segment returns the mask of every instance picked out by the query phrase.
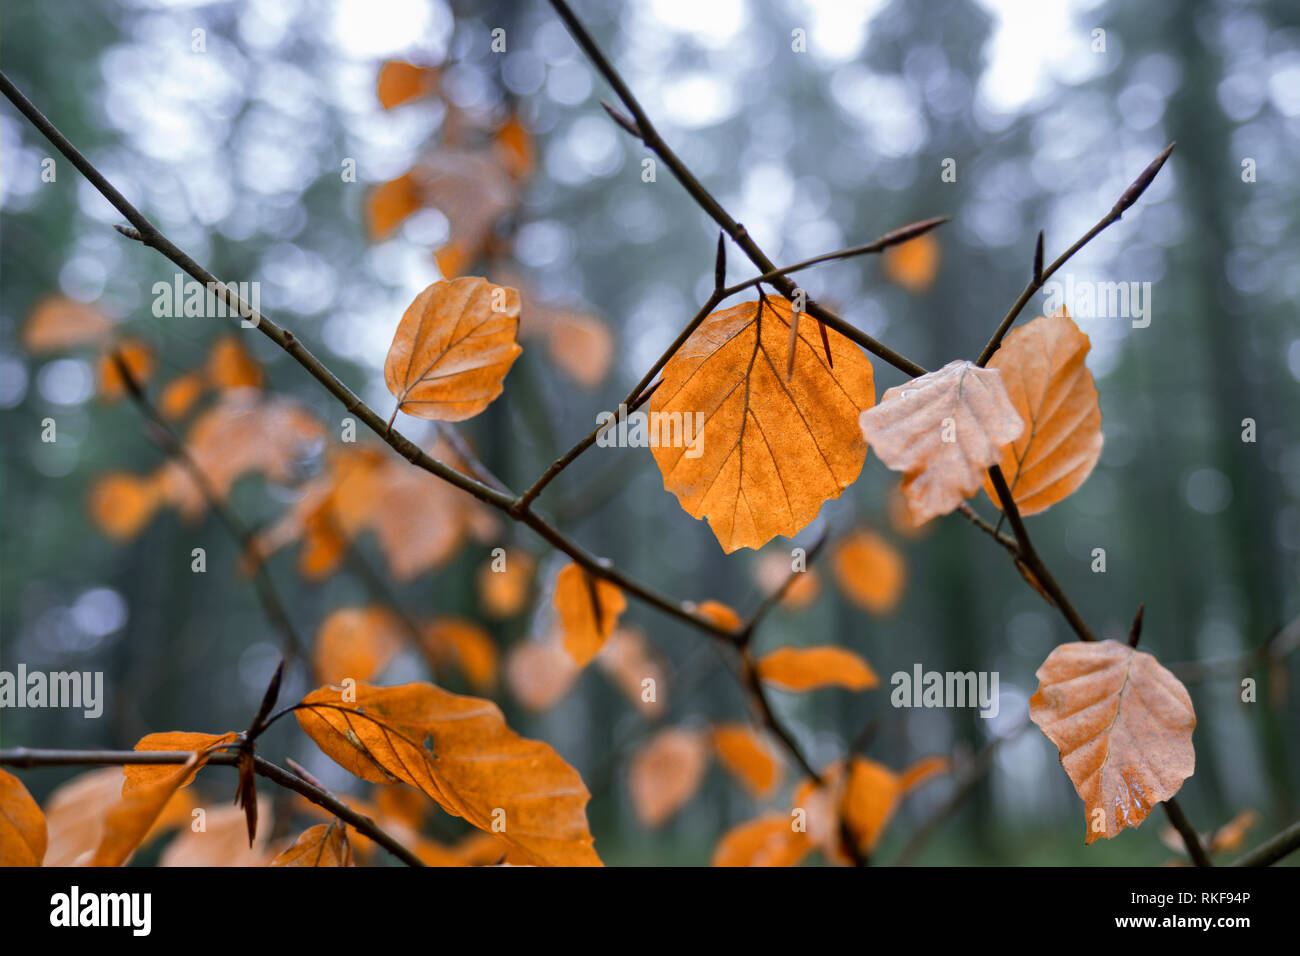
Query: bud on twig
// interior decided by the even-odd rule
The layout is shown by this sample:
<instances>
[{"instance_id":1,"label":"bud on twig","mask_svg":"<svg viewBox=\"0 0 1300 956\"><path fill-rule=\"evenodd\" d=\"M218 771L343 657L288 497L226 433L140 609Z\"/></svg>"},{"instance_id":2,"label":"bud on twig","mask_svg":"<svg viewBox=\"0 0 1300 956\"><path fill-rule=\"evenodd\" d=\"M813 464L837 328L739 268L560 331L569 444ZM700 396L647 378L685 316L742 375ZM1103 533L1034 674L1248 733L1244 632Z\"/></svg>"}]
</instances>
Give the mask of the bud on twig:
<instances>
[{"instance_id":1,"label":"bud on twig","mask_svg":"<svg viewBox=\"0 0 1300 956\"><path fill-rule=\"evenodd\" d=\"M1142 629L1144 609L1144 604L1141 604L1131 626L1128 643L1131 648L1137 648Z\"/></svg>"},{"instance_id":2,"label":"bud on twig","mask_svg":"<svg viewBox=\"0 0 1300 956\"><path fill-rule=\"evenodd\" d=\"M1176 144L1171 142L1146 168L1128 188L1121 197L1114 208L1116 215L1120 215L1131 206L1149 186L1172 152Z\"/></svg>"},{"instance_id":3,"label":"bud on twig","mask_svg":"<svg viewBox=\"0 0 1300 956\"><path fill-rule=\"evenodd\" d=\"M1037 237L1033 266L1033 281L1035 285L1041 285L1043 281L1043 274L1042 276L1044 253L1044 235L1042 230L1040 230Z\"/></svg>"},{"instance_id":4,"label":"bud on twig","mask_svg":"<svg viewBox=\"0 0 1300 956\"><path fill-rule=\"evenodd\" d=\"M906 242L918 237L949 221L951 217L941 216L912 223L885 234L874 245L881 249Z\"/></svg>"},{"instance_id":5,"label":"bud on twig","mask_svg":"<svg viewBox=\"0 0 1300 956\"><path fill-rule=\"evenodd\" d=\"M630 134L639 139L643 139L643 135L635 121L607 102L601 99L601 105L612 119L621 127Z\"/></svg>"}]
</instances>

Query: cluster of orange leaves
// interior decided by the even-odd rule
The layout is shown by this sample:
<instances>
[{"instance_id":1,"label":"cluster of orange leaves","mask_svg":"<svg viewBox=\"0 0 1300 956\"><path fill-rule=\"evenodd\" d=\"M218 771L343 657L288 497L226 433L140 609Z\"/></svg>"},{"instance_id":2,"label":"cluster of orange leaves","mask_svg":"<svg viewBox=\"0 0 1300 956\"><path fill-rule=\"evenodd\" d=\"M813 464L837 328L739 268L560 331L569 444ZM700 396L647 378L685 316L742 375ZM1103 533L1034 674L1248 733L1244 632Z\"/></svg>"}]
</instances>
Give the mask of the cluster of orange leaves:
<instances>
[{"instance_id":1,"label":"cluster of orange leaves","mask_svg":"<svg viewBox=\"0 0 1300 956\"><path fill-rule=\"evenodd\" d=\"M1041 512L1079 488L1097 463L1102 444L1097 390L1085 363L1089 341L1065 311L1034 319L1007 335L986 369L960 360L877 395L870 360L842 335L798 324L789 301L761 297L711 313L666 364L650 403L650 413L703 416L696 457L663 443L651 450L668 492L711 530L726 553L796 535L860 476L868 447L903 480L892 509L895 527L909 533L986 488L988 468L1000 465L1021 514ZM479 691L494 687L501 666L490 633L472 621L446 617L410 623L383 606L338 609L321 624L312 661L323 686L299 703L295 716L322 750L358 778L381 785L403 783L484 832L505 862L599 864L586 821L587 788L550 746L515 736L494 703L421 683L385 688L368 685L409 639L436 670L452 664ZM258 535L245 558L249 566L297 542L301 574L316 581L336 572L358 534L373 533L395 578L408 579L445 565L469 537L489 542L499 529L483 505L373 446L325 446L325 428L302 408L262 393L262 368L235 338L217 341L204 367L167 382L158 405L169 419L194 415L184 438L187 462L171 458L152 474L107 474L91 489L90 512L104 532L123 541L138 534L162 505L192 519L249 473L298 486L299 496L281 520ZM612 352L604 326L532 303L514 287L460 274L468 265L500 256L499 226L534 167L534 147L518 115L485 125L447 103L443 139L412 171L372 191L366 213L372 238L383 239L419 207L437 207L450 222L451 240L435 254L445 278L421 292L399 320L383 372L397 412L443 423L470 419L496 400L519 353L522 316L544 315L554 355L580 382L599 382ZM1088 813L1088 842L1138 824L1192 773L1195 717L1185 688L1150 655L1107 640L1058 646L1040 668L1030 716L1056 745ZM790 815L770 812L727 833L714 854L718 865L794 865L815 848L836 863L873 850L903 795L947 767L946 758L928 758L899 773L855 755L796 785ZM620 588L575 563L554 577L552 630L515 648L504 668L515 696L534 710L553 705L592 660L634 701L661 703L640 691L665 669L639 631L618 624L627 604ZM770 740L743 724L661 728L632 757L628 782L637 816L653 827L670 818L697 790L713 756L757 798L772 797L783 774ZM56 857L120 865L175 814L174 801L213 753L239 745L238 735L162 734L142 739L140 747L191 752L184 766L128 766L117 802ZM154 352L85 305L54 298L37 307L23 334L33 351L92 346L100 349L100 392L110 402L126 391L118 362L146 384L155 370ZM882 533L860 527L834 546L830 570L847 599L872 614L890 613L906 588L906 564ZM843 647L779 647L754 661L757 679L784 692L873 689L879 682L867 661ZM0 776L4 856L46 858L47 820L16 778ZM534 588L534 559L512 548L477 577L484 612L500 618L520 613ZM360 838L340 820L315 825L290 845L261 849L272 865L349 864ZM889 253L885 272L910 292L927 289L939 265L938 243L926 235ZM378 90L385 109L439 94L437 69L387 63ZM484 859L484 851L434 845L392 806L376 817L403 830L423 859L462 863ZM819 593L816 575L804 571L782 597L788 607L804 606ZM724 630L744 626L731 607L709 600L696 609ZM770 589L789 573L780 555L767 555L755 568ZM469 466L440 441L430 454L460 471ZM299 468L312 457L323 461L318 474L304 481Z\"/></svg>"}]
</instances>

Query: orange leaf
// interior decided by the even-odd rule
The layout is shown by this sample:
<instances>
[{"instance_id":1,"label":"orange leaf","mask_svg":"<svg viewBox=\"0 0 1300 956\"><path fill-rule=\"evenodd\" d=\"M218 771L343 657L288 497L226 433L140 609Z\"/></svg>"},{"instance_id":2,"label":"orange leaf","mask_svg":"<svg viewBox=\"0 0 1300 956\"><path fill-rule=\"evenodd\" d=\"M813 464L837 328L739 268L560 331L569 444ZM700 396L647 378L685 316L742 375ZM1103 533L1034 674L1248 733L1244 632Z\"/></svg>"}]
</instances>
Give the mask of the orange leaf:
<instances>
[{"instance_id":1,"label":"orange leaf","mask_svg":"<svg viewBox=\"0 0 1300 956\"><path fill-rule=\"evenodd\" d=\"M318 824L303 832L292 845L277 855L268 865L274 867L347 867L355 865L345 826L341 822L334 821L327 824Z\"/></svg>"},{"instance_id":2,"label":"orange leaf","mask_svg":"<svg viewBox=\"0 0 1300 956\"><path fill-rule=\"evenodd\" d=\"M237 740L239 735L233 732L222 734L210 734L195 732L161 732L147 735L139 740L133 749L137 751L213 752ZM121 790L125 794L138 788L152 785L171 776L177 765L173 764L146 765L140 764L124 766L124 780ZM192 782L197 772L197 766L184 781L178 785L177 789L183 788Z\"/></svg>"},{"instance_id":3,"label":"orange leaf","mask_svg":"<svg viewBox=\"0 0 1300 956\"><path fill-rule=\"evenodd\" d=\"M854 757L851 762L840 808L840 815L859 847L868 851L874 849L894 811L901 791L897 774L885 766L863 757Z\"/></svg>"},{"instance_id":4,"label":"orange leaf","mask_svg":"<svg viewBox=\"0 0 1300 956\"><path fill-rule=\"evenodd\" d=\"M884 253L882 265L885 276L911 293L923 292L930 287L936 277L941 257L941 248L938 240L933 234L925 234L902 244L888 248Z\"/></svg>"},{"instance_id":5,"label":"orange leaf","mask_svg":"<svg viewBox=\"0 0 1300 956\"><path fill-rule=\"evenodd\" d=\"M47 828L45 816L20 779L0 769L0 866L14 866L33 867L40 866L45 855L47 844Z\"/></svg>"},{"instance_id":6,"label":"orange leaf","mask_svg":"<svg viewBox=\"0 0 1300 956\"><path fill-rule=\"evenodd\" d=\"M385 363L385 382L398 401L398 409L420 418L444 421L461 421L477 415L503 391L503 379L522 349L515 343L520 307L519 294L512 288L491 285L486 279L472 276L434 283L418 295L401 319Z\"/></svg>"},{"instance_id":7,"label":"orange leaf","mask_svg":"<svg viewBox=\"0 0 1300 956\"><path fill-rule=\"evenodd\" d=\"M1009 333L989 362L989 367L999 369L1010 400L1028 426L1003 454L1000 464L1012 496L1023 516L1040 512L1071 494L1087 479L1099 459L1103 442L1098 394L1091 374L1084 363L1091 344L1063 308L1050 317L1039 317ZM1002 506L990 480L984 480L985 491L998 508Z\"/></svg>"},{"instance_id":8,"label":"orange leaf","mask_svg":"<svg viewBox=\"0 0 1300 956\"><path fill-rule=\"evenodd\" d=\"M453 275L489 251L493 243L495 227L504 215L518 206L518 185L506 169L498 150L493 147L474 149L445 144L428 152L412 174L415 178L412 184L419 203L435 207L445 216L449 224L451 251L446 246L437 257L440 265L453 256L455 260L450 266ZM452 120L457 114L453 110L447 119Z\"/></svg>"},{"instance_id":9,"label":"orange leaf","mask_svg":"<svg viewBox=\"0 0 1300 956\"><path fill-rule=\"evenodd\" d=\"M530 175L534 167L534 151L530 134L516 113L511 114L495 135L495 143L502 157L502 161L512 177L522 179Z\"/></svg>"},{"instance_id":10,"label":"orange leaf","mask_svg":"<svg viewBox=\"0 0 1300 956\"><path fill-rule=\"evenodd\" d=\"M606 377L614 355L615 343L607 325L597 318L572 312L552 310L549 329L549 353L558 366L572 379L588 387L598 384Z\"/></svg>"},{"instance_id":11,"label":"orange leaf","mask_svg":"<svg viewBox=\"0 0 1300 956\"><path fill-rule=\"evenodd\" d=\"M313 657L313 665L318 679L331 684L340 684L347 678L364 681L370 680L380 673L400 647L404 636L401 622L391 610L379 605L356 608L344 608L333 611L322 623L317 636Z\"/></svg>"},{"instance_id":12,"label":"orange leaf","mask_svg":"<svg viewBox=\"0 0 1300 956\"><path fill-rule=\"evenodd\" d=\"M174 420L184 417L202 395L206 388L206 378L197 372L189 372L176 376L164 386L158 400L158 407L163 417Z\"/></svg>"},{"instance_id":13,"label":"orange leaf","mask_svg":"<svg viewBox=\"0 0 1300 956\"><path fill-rule=\"evenodd\" d=\"M440 70L400 61L387 61L382 66L379 73L377 85L378 100L386 111L406 102L433 94L437 90Z\"/></svg>"},{"instance_id":14,"label":"orange leaf","mask_svg":"<svg viewBox=\"0 0 1300 956\"><path fill-rule=\"evenodd\" d=\"M452 815L460 816L481 830L499 835L538 865L598 865L584 810L590 796L578 773L547 744L518 737L507 725L499 709L491 701L453 694L424 682L385 688L357 683L354 702L344 701L337 689L321 688L308 695L295 713L303 728L325 753L350 772L374 783L398 780L420 789Z\"/></svg>"},{"instance_id":15,"label":"orange leaf","mask_svg":"<svg viewBox=\"0 0 1300 956\"><path fill-rule=\"evenodd\" d=\"M915 524L952 511L964 499L980 489L986 469L999 461L1005 448L1023 432L1025 425L1008 397L998 370L982 369L967 361L956 361L887 391L878 406L861 413L861 430L885 466L904 473L903 491Z\"/></svg>"},{"instance_id":16,"label":"orange leaf","mask_svg":"<svg viewBox=\"0 0 1300 956\"><path fill-rule=\"evenodd\" d=\"M557 576L553 604L559 616L564 636L564 647L579 667L585 667L601 648L613 631L619 617L626 606L626 601L620 589L605 580L597 578L575 563L568 563Z\"/></svg>"},{"instance_id":17,"label":"orange leaf","mask_svg":"<svg viewBox=\"0 0 1300 956\"><path fill-rule=\"evenodd\" d=\"M840 814L862 850L869 852L875 849L901 798L933 776L947 771L951 762L945 757L932 756L923 758L899 773L866 758L856 757L851 761L849 775L842 798Z\"/></svg>"},{"instance_id":18,"label":"orange leaf","mask_svg":"<svg viewBox=\"0 0 1300 956\"><path fill-rule=\"evenodd\" d=\"M220 339L215 343L209 355L206 370L208 381L216 388L227 389L243 387L261 388L263 381L262 369L259 364L236 338L228 336Z\"/></svg>"},{"instance_id":19,"label":"orange leaf","mask_svg":"<svg viewBox=\"0 0 1300 956\"><path fill-rule=\"evenodd\" d=\"M788 691L804 691L827 686L838 686L857 691L876 687L879 683L877 676L865 660L853 652L833 646L812 647L783 647L767 654L756 662L756 670L761 679Z\"/></svg>"},{"instance_id":20,"label":"orange leaf","mask_svg":"<svg viewBox=\"0 0 1300 956\"><path fill-rule=\"evenodd\" d=\"M423 643L425 651L438 667L448 662L455 662L472 686L481 693L493 688L497 680L498 658L496 646L488 632L476 623L461 618L445 617L434 621L424 628Z\"/></svg>"},{"instance_id":21,"label":"orange leaf","mask_svg":"<svg viewBox=\"0 0 1300 956\"><path fill-rule=\"evenodd\" d=\"M1157 804L1173 796L1195 767L1192 733L1196 723L1192 702L1184 686L1151 655L1113 641L1068 643L1054 648L1036 674L1041 684L1030 702L1030 718L1058 748L1063 766L1085 804L1088 845L1101 836L1110 839L1126 827L1137 827Z\"/></svg>"},{"instance_id":22,"label":"orange leaf","mask_svg":"<svg viewBox=\"0 0 1300 956\"><path fill-rule=\"evenodd\" d=\"M755 569L755 577L762 590L769 594L784 586L787 579L794 573L794 579L785 592L781 606L791 610L797 610L807 606L815 600L820 592L820 578L815 567L806 567L803 571L793 572L791 559L785 552L771 551L759 556Z\"/></svg>"},{"instance_id":23,"label":"orange leaf","mask_svg":"<svg viewBox=\"0 0 1300 956\"><path fill-rule=\"evenodd\" d=\"M854 422L875 401L872 368L864 354L837 333L829 332L834 368L828 368L815 322L801 322L795 345L793 376L786 381L792 314L789 302L772 297L761 307L754 301L710 314L667 364L651 401L652 451L668 489L693 518L705 518L726 553L745 547L758 548L777 535L792 536L814 519L826 500L835 498L859 476L867 448Z\"/></svg>"},{"instance_id":24,"label":"orange leaf","mask_svg":"<svg viewBox=\"0 0 1300 956\"><path fill-rule=\"evenodd\" d=\"M933 530L933 524L927 520L917 525L914 521L903 493L903 481L892 485L886 494L886 512L893 530L903 537L911 539L921 538Z\"/></svg>"},{"instance_id":25,"label":"orange leaf","mask_svg":"<svg viewBox=\"0 0 1300 956\"><path fill-rule=\"evenodd\" d=\"M101 476L94 481L87 496L91 518L103 533L117 541L126 541L135 537L148 523L161 503L161 483L152 478L143 478L123 472L115 472Z\"/></svg>"},{"instance_id":26,"label":"orange leaf","mask_svg":"<svg viewBox=\"0 0 1300 956\"><path fill-rule=\"evenodd\" d=\"M640 707L652 717L657 717L663 710L665 687L665 666L652 651L643 633L633 628L618 628L613 632L596 658L596 662L631 702ZM565 659L573 666L570 658L564 653ZM653 695L646 695L652 687Z\"/></svg>"},{"instance_id":27,"label":"orange leaf","mask_svg":"<svg viewBox=\"0 0 1300 956\"><path fill-rule=\"evenodd\" d=\"M372 241L382 240L390 235L404 219L423 205L421 190L414 174L409 172L397 178L374 187L369 193L366 200L366 219L368 235Z\"/></svg>"},{"instance_id":28,"label":"orange leaf","mask_svg":"<svg viewBox=\"0 0 1300 956\"><path fill-rule=\"evenodd\" d=\"M527 640L512 647L506 666L506 680L514 697L525 707L533 711L545 711L561 699L571 688L579 673L579 669L558 638L549 635L545 641Z\"/></svg>"},{"instance_id":29,"label":"orange leaf","mask_svg":"<svg viewBox=\"0 0 1300 956\"><path fill-rule=\"evenodd\" d=\"M480 567L476 579L480 601L487 614L497 618L511 617L523 609L527 601L535 568L535 562L527 552L516 549L506 549L499 559L495 557Z\"/></svg>"},{"instance_id":30,"label":"orange leaf","mask_svg":"<svg viewBox=\"0 0 1300 956\"><path fill-rule=\"evenodd\" d=\"M872 531L859 529L841 540L831 555L831 566L841 590L855 604L876 615L888 614L897 606L906 582L906 566L900 553L886 540Z\"/></svg>"},{"instance_id":31,"label":"orange leaf","mask_svg":"<svg viewBox=\"0 0 1300 956\"><path fill-rule=\"evenodd\" d=\"M22 330L22 344L33 353L53 352L103 342L113 329L113 323L94 307L59 295L46 296L35 306Z\"/></svg>"},{"instance_id":32,"label":"orange leaf","mask_svg":"<svg viewBox=\"0 0 1300 956\"><path fill-rule=\"evenodd\" d=\"M440 247L434 254L435 263L444 279L450 280L461 276L473 264L474 254L464 243L453 240Z\"/></svg>"},{"instance_id":33,"label":"orange leaf","mask_svg":"<svg viewBox=\"0 0 1300 956\"><path fill-rule=\"evenodd\" d=\"M324 428L311 414L293 402L279 398L266 399L254 389L225 391L218 403L207 409L194 421L184 441L189 457L203 475L209 489L219 498L224 498L239 478L250 472L260 472L270 480L287 483L297 475L300 461L318 446L324 435ZM202 514L206 506L206 498L189 468L181 462L170 460L160 470L162 495L186 516L195 517Z\"/></svg>"},{"instance_id":34,"label":"orange leaf","mask_svg":"<svg viewBox=\"0 0 1300 956\"><path fill-rule=\"evenodd\" d=\"M266 845L266 834L272 831L269 805L266 810L264 823L251 846L245 823L244 811L237 807L219 807L207 810L204 830L183 829L164 849L160 855L158 865L162 867L247 867L268 865L273 853Z\"/></svg>"},{"instance_id":35,"label":"orange leaf","mask_svg":"<svg viewBox=\"0 0 1300 956\"><path fill-rule=\"evenodd\" d=\"M210 754L210 750L200 750L191 754L186 764L129 769L143 769L161 772L145 775L139 785L132 787L124 785L121 800L109 810L104 820L101 840L90 863L93 866L122 866L147 837L174 794L193 779L194 774L206 763ZM242 811L236 810L241 827L243 823Z\"/></svg>"},{"instance_id":36,"label":"orange leaf","mask_svg":"<svg viewBox=\"0 0 1300 956\"><path fill-rule=\"evenodd\" d=\"M87 863L100 842L103 822L102 808L114 804L120 797L123 784L122 768L114 766L90 771L77 775L56 788L46 800L45 806L48 840L44 863L46 867L81 866Z\"/></svg>"},{"instance_id":37,"label":"orange leaf","mask_svg":"<svg viewBox=\"0 0 1300 956\"><path fill-rule=\"evenodd\" d=\"M743 626L743 622L735 610L728 605L715 600L707 600L700 603L696 608L696 612L716 625L730 631L737 631Z\"/></svg>"},{"instance_id":38,"label":"orange leaf","mask_svg":"<svg viewBox=\"0 0 1300 956\"><path fill-rule=\"evenodd\" d=\"M713 731L713 745L723 766L757 798L769 796L780 783L781 765L776 761L771 747L765 738L748 725L737 723L718 725Z\"/></svg>"},{"instance_id":39,"label":"orange leaf","mask_svg":"<svg viewBox=\"0 0 1300 956\"><path fill-rule=\"evenodd\" d=\"M707 736L703 732L679 728L668 728L656 734L633 755L629 763L629 786L633 807L639 820L647 826L656 827L662 824L679 810L698 790L707 769L710 750Z\"/></svg>"},{"instance_id":40,"label":"orange leaf","mask_svg":"<svg viewBox=\"0 0 1300 956\"><path fill-rule=\"evenodd\" d=\"M1240 812L1231 820L1216 830L1207 842L1209 851L1214 852L1236 850L1244 843L1246 832L1255 825L1258 820L1258 815L1253 809L1247 809Z\"/></svg>"},{"instance_id":41,"label":"orange leaf","mask_svg":"<svg viewBox=\"0 0 1300 956\"><path fill-rule=\"evenodd\" d=\"M394 576L403 581L450 561L469 534L483 540L496 534L497 522L487 508L467 493L384 451L367 447L341 465L332 503L333 514L342 533L351 539L367 528L374 532ZM459 458L442 442L428 450L432 457L460 470L464 470Z\"/></svg>"},{"instance_id":42,"label":"orange leaf","mask_svg":"<svg viewBox=\"0 0 1300 956\"><path fill-rule=\"evenodd\" d=\"M774 812L730 829L717 844L711 864L716 867L794 867L813 849L805 832L793 830L793 817Z\"/></svg>"},{"instance_id":43,"label":"orange leaf","mask_svg":"<svg viewBox=\"0 0 1300 956\"><path fill-rule=\"evenodd\" d=\"M100 397L106 402L115 402L126 394L126 383L113 353L119 354L134 382L142 387L147 383L155 367L155 357L152 347L140 340L124 338L113 344L100 358L98 373Z\"/></svg>"}]
</instances>

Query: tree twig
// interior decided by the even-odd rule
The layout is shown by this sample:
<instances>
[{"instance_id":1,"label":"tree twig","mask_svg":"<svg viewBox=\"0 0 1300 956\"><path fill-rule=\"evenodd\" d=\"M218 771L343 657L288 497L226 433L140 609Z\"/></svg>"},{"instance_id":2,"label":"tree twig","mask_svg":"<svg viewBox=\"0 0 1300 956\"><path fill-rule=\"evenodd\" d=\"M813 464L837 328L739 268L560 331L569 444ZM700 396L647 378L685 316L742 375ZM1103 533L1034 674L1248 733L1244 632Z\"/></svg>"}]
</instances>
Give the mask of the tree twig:
<instances>
[{"instance_id":1,"label":"tree twig","mask_svg":"<svg viewBox=\"0 0 1300 956\"><path fill-rule=\"evenodd\" d=\"M131 224L140 242L155 249L208 289L235 314L242 316L286 352L333 395L347 409L406 460L518 520L593 575L608 581L645 603L714 636L726 637L727 632L711 621L693 612L682 602L673 600L618 570L608 560L597 557L577 544L532 510L518 510L514 496L493 488L430 456L370 408L289 331L243 301L232 287L221 282L175 245L138 211L0 71L0 90Z\"/></svg>"},{"instance_id":2,"label":"tree twig","mask_svg":"<svg viewBox=\"0 0 1300 956\"><path fill-rule=\"evenodd\" d=\"M183 764L193 755L186 751L145 751L69 750L26 748L0 749L0 765L25 768L64 766L94 766ZM261 757L254 756L254 767L257 774L287 789L292 790L346 822L381 846L408 866L419 867L426 866L415 855L368 817L355 811L331 794L296 775ZM238 766L240 755L236 753L215 753L208 758L207 765Z\"/></svg>"},{"instance_id":3,"label":"tree twig","mask_svg":"<svg viewBox=\"0 0 1300 956\"><path fill-rule=\"evenodd\" d=\"M1149 186L1174 149L1176 143L1171 143L1152 161L1129 187L1106 215L1045 269L1041 267L1042 233L1038 237L1036 249L1034 276L1000 323L977 359L976 364L982 367L986 365L996 351L1006 333L1032 297L1058 269L1062 267L1070 258L1110 225L1119 220L1123 214Z\"/></svg>"},{"instance_id":4,"label":"tree twig","mask_svg":"<svg viewBox=\"0 0 1300 956\"><path fill-rule=\"evenodd\" d=\"M564 0L550 0L552 6L588 58L609 84L631 115L631 119L615 117L621 127L636 136L663 161L696 203L743 250L754 265L764 274L772 274L771 285L787 298L793 299L797 287L765 254L740 223L736 222L665 142L630 89ZM805 306L807 313L911 377L926 373L924 368L851 325L830 310L808 299Z\"/></svg>"},{"instance_id":5,"label":"tree twig","mask_svg":"<svg viewBox=\"0 0 1300 956\"><path fill-rule=\"evenodd\" d=\"M213 488L206 473L190 453L180 437L149 399L119 350L115 348L110 354L129 397L153 428L153 432L166 454L187 470L208 506L233 538L241 553L250 559L254 578L254 586L264 612L272 625L282 636L286 661L305 654L305 645L293 625L274 585L265 562L251 551L254 534Z\"/></svg>"}]
</instances>

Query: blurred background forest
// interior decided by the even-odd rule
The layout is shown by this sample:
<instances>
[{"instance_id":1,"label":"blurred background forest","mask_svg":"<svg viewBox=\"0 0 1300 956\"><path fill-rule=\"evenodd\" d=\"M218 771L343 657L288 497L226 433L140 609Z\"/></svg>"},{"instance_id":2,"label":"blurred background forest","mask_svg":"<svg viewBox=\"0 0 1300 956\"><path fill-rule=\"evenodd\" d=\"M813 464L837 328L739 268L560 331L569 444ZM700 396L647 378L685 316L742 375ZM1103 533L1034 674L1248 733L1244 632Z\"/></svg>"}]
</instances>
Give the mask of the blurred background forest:
<instances>
[{"instance_id":1,"label":"blurred background forest","mask_svg":"<svg viewBox=\"0 0 1300 956\"><path fill-rule=\"evenodd\" d=\"M1259 702L1241 703L1237 659L1300 613L1300 177L1300 6L1288 0L1178 2L647 0L624 4L579 3L578 10L680 156L779 265L865 241L919 218L951 215L922 256L854 259L803 274L802 284L849 321L929 368L976 354L1028 278L1039 228L1050 260L1092 225L1168 141L1179 146L1141 202L1065 267L1076 281L1150 282L1150 326L1080 317L1101 399L1105 448L1087 484L1029 524L1044 558L1097 634L1121 639L1145 602L1143 646L1165 662L1228 661L1204 674L1181 670L1196 706L1196 769L1178 799L1202 831L1255 810L1247 847L1295 819L1300 805L1297 657L1252 664ZM545 2L239 0L231 3L51 0L3 5L0 66L178 246L223 279L261 282L261 305L384 416L392 407L381 365L402 310L446 266L521 288L523 353L495 404L460 430L489 467L517 492L612 409L709 295L717 231L661 164L655 182L642 181L644 150L599 108L608 91ZM0 111L3 156L0 313L0 668L105 671L106 713L96 721L69 710L0 711L0 746L129 747L148 731L244 728L279 657L279 642L239 564L240 550L209 509L190 519L164 507L130 540L115 541L93 522L87 501L105 473L150 474L166 460L131 402L98 397L94 350L34 355L23 343L23 323L50 293L92 305L156 355L149 394L205 362L215 342L234 335L263 368L266 387L309 410L336 444L346 414L282 352L228 320L154 317L151 287L177 272L164 258L113 231L122 218L60 158L54 183L40 175L52 147L6 103ZM479 623L500 655L493 696L518 732L548 741L584 775L596 848L607 863L705 864L723 831L789 799L794 767L773 796L758 801L714 762L693 797L661 827L644 826L628 798L627 761L660 728L745 720L746 702L721 655L698 633L633 600L621 622L641 633L663 677L661 704L649 708L621 693L613 667L589 667L571 684L519 650L547 636L558 556L526 529L498 519L403 578L377 535L359 533L332 577L305 579L295 542L272 555L268 569L298 631L313 636L331 611L390 600L421 621L442 614ZM868 755L898 769L929 753L969 757L1022 725L1037 666L1070 632L992 543L955 516L910 533L890 512L897 478L869 454L861 479L794 542L806 546L823 530L875 529L903 558L906 580L897 600L873 613L846 596L823 561L815 597L768 617L757 645L836 643L863 654L885 683L874 691L776 695L777 710L818 766L839 758L869 723ZM594 448L544 493L540 509L593 551L670 595L751 610L789 559L790 541L725 557L707 526L683 513L645 449ZM1158 864L1178 856L1159 839L1165 818L1084 849L1081 805L1049 742L1033 728L998 745L989 771L915 858L926 864ZM887 676L920 663L928 670L999 672L1000 712L892 709ZM319 441L276 479L242 476L228 502L249 526L273 528L323 466ZM495 614L477 580L497 545L537 559L526 602ZM260 744L269 759L292 756L340 792L364 792L286 720ZM875 855L887 864L953 790L950 774L908 796ZM385 110L376 92L381 65L391 59L439 69L403 78L417 96ZM427 656L408 645L385 663L380 684L430 678ZM49 768L21 774L39 800L73 773ZM215 768L199 784L227 803L236 777ZM483 692L457 668L439 667L438 682L460 692ZM301 664L288 673L284 702L316 685ZM404 209L404 174L438 198ZM428 448L437 430L403 415L397 424ZM904 376L874 359L878 395ZM443 816L427 832L447 841L460 824ZM731 246L732 282L755 273ZM192 548L206 548L207 572L191 572ZM44 418L57 420L58 441L41 441ZM1106 572L1092 572L1094 548L1106 549Z\"/></svg>"}]
</instances>

